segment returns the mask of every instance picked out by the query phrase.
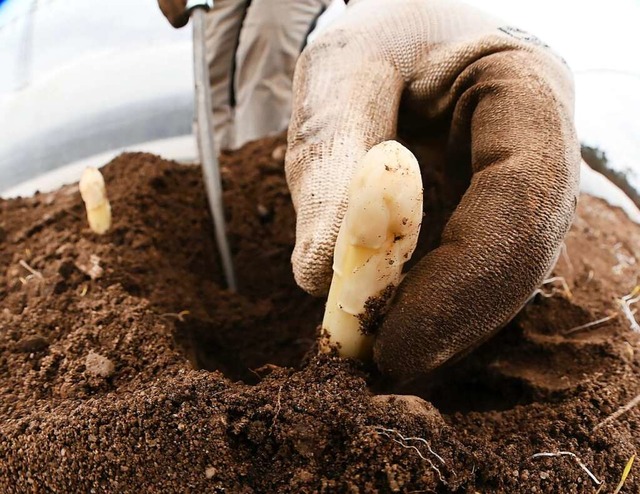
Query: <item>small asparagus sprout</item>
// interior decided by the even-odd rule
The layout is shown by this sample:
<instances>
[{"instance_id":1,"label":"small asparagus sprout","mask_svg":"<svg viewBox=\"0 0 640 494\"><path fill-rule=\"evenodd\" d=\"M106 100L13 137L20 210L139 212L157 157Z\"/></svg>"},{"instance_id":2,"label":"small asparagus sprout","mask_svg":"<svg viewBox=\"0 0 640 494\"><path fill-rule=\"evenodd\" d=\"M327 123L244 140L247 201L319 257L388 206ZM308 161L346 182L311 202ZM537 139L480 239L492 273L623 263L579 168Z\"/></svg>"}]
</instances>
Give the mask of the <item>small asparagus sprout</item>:
<instances>
[{"instance_id":1,"label":"small asparagus sprout","mask_svg":"<svg viewBox=\"0 0 640 494\"><path fill-rule=\"evenodd\" d=\"M422 217L422 181L418 162L411 152L395 141L386 141L371 148L358 164L348 192L348 207L338 234L334 251L333 276L323 321L323 336L319 343L321 351L328 352L333 347L337 347L340 355L344 357L367 359L371 357L372 340L371 331L376 322L380 320L402 276L402 266L408 261L416 246Z\"/></svg>"},{"instance_id":2,"label":"small asparagus sprout","mask_svg":"<svg viewBox=\"0 0 640 494\"><path fill-rule=\"evenodd\" d=\"M88 167L84 171L79 184L80 193L85 204L89 225L92 231L99 234L103 234L111 227L111 207L107 197L104 179L100 171L96 168Z\"/></svg>"}]
</instances>

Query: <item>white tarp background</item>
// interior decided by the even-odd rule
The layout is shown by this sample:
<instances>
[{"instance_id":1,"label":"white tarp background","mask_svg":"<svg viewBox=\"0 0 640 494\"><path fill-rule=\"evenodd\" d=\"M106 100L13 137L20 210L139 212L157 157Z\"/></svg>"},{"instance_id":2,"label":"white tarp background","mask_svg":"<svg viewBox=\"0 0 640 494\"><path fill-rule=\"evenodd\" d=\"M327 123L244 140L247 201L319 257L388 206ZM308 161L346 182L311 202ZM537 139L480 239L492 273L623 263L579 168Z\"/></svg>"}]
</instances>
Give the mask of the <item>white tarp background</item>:
<instances>
[{"instance_id":1,"label":"white tarp background","mask_svg":"<svg viewBox=\"0 0 640 494\"><path fill-rule=\"evenodd\" d=\"M5 0L0 3L0 82L0 96L34 82L42 77L76 64L85 59L105 57L111 54L115 59L132 49L154 48L160 56L167 45L183 45L190 55L191 34L189 29L173 30L159 11L156 0ZM153 64L139 59L140 64L144 67ZM190 72L184 82L189 82Z\"/></svg>"},{"instance_id":2,"label":"white tarp background","mask_svg":"<svg viewBox=\"0 0 640 494\"><path fill-rule=\"evenodd\" d=\"M468 3L491 12L518 27L534 34L550 46L567 61L574 72L576 84L576 125L581 141L590 146L599 148L605 152L611 166L625 173L630 184L640 192L640 0L588 0L584 1L562 0L538 0L534 2L526 2L503 0L467 0Z\"/></svg>"},{"instance_id":3,"label":"white tarp background","mask_svg":"<svg viewBox=\"0 0 640 494\"><path fill-rule=\"evenodd\" d=\"M95 154L132 146L146 148L137 144L191 134L193 98L193 73L190 29L175 30L167 23L158 8L156 0L6 0L0 7L0 127L0 191L46 171ZM177 154L168 151L172 158L193 157L194 145L180 145Z\"/></svg>"},{"instance_id":4,"label":"white tarp background","mask_svg":"<svg viewBox=\"0 0 640 494\"><path fill-rule=\"evenodd\" d=\"M0 0L0 193L27 193L27 188L7 190L26 179L72 162L84 166L90 156L100 155L92 161L103 163L122 149L150 149L175 159L193 159L195 151L191 130L193 91L190 29L173 30L158 10L156 0ZM613 167L626 173L630 182L640 191L640 57L637 53L640 42L640 0L560 1L515 2L506 0L467 0L471 4L503 18L507 23L534 33L565 58L576 74L576 114L578 131L584 143L603 149ZM342 0L335 0L332 13L340 16ZM329 14L319 24L319 28L331 19Z\"/></svg>"}]
</instances>

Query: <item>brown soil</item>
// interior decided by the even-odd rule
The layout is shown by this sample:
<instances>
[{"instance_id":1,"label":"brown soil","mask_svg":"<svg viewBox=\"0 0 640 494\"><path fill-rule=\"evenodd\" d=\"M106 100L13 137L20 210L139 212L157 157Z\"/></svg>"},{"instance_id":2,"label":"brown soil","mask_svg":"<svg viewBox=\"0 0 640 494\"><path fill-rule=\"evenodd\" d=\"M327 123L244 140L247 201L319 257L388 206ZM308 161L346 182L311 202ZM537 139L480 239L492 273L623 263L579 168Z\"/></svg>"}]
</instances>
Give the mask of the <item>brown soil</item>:
<instances>
[{"instance_id":1,"label":"brown soil","mask_svg":"<svg viewBox=\"0 0 640 494\"><path fill-rule=\"evenodd\" d=\"M166 492L502 492L591 493L599 488L573 457L531 458L538 452L572 451L605 485L601 492L613 492L625 465L640 445L639 406L597 428L598 424L640 393L640 339L623 316L577 332L569 329L620 311L615 299L633 291L640 273L640 227L596 198L582 197L575 222L554 274L567 279L572 295L553 284L543 288L552 297L537 296L508 327L468 357L433 377L419 398L384 396L375 371L330 356L315 357L312 350L323 303L302 293L292 281L289 260L294 238L294 215L283 176L281 154L271 152L284 141L279 138L254 143L221 159L231 242L240 281L240 295L224 291L198 168L181 166L147 154L125 154L103 168L113 208L114 224L109 234L99 237L88 230L79 193L74 186L26 199L0 201L0 492ZM622 492L640 493L640 474L634 465ZM427 211L428 222L443 223L436 211Z\"/></svg>"}]
</instances>

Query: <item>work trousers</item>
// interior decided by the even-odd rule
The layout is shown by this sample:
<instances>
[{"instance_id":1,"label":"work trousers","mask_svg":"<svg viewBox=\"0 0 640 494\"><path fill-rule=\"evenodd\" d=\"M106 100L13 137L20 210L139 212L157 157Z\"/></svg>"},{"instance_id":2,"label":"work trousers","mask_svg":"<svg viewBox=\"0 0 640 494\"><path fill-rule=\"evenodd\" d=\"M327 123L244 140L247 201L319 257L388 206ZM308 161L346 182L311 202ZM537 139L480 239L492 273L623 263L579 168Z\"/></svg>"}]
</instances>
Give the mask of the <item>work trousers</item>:
<instances>
[{"instance_id":1,"label":"work trousers","mask_svg":"<svg viewBox=\"0 0 640 494\"><path fill-rule=\"evenodd\" d=\"M212 99L215 140L219 149L235 149L249 141L280 132L287 128L291 112L292 80L296 61L316 20L332 0L217 0L213 10L207 15L206 38Z\"/></svg>"}]
</instances>

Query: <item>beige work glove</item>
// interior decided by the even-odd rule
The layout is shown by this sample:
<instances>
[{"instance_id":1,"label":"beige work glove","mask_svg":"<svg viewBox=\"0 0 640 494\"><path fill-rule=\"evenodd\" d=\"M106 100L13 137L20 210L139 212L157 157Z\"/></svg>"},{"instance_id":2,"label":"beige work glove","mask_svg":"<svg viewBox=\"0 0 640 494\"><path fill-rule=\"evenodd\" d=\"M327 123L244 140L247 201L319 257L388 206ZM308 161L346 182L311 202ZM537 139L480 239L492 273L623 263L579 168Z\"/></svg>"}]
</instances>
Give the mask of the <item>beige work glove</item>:
<instances>
[{"instance_id":1,"label":"beige work glove","mask_svg":"<svg viewBox=\"0 0 640 494\"><path fill-rule=\"evenodd\" d=\"M189 20L189 14L186 9L187 0L158 0L158 4L162 12L173 27L180 28L186 25Z\"/></svg>"},{"instance_id":2,"label":"beige work glove","mask_svg":"<svg viewBox=\"0 0 640 494\"><path fill-rule=\"evenodd\" d=\"M363 0L349 4L346 14L304 50L296 68L292 117L285 170L297 214L296 243L292 259L295 278L302 288L315 295L325 294L331 281L334 243L346 208L347 189L356 163L372 145L397 136L443 158L454 174L471 176L470 183L445 228L439 245L414 266L400 286L394 302L377 336L373 355L382 371L402 380L418 377L477 344L514 316L552 266L572 220L578 188L579 148L574 129L572 76L563 61L538 40L475 9L452 0Z\"/></svg>"}]
</instances>

